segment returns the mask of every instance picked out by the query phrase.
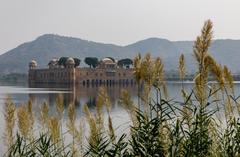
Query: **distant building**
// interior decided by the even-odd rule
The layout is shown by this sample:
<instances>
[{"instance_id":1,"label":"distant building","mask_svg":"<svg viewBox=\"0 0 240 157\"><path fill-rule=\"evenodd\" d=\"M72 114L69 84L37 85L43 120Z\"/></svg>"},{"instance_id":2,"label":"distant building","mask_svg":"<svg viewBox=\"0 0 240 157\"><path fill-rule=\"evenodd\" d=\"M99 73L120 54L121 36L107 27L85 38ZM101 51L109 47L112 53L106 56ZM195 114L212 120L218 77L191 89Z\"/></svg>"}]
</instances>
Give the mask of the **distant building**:
<instances>
[{"instance_id":1,"label":"distant building","mask_svg":"<svg viewBox=\"0 0 240 157\"><path fill-rule=\"evenodd\" d=\"M37 62L33 59L29 64L29 84L40 83L58 83L71 84L94 85L112 85L117 84L130 85L134 85L135 81L132 68L126 68L117 66L117 61L115 61L111 58L105 58L101 60L96 68L80 67L74 67L75 63L74 58L68 58L66 62L65 66L59 65L57 59L51 60L48 65L48 68L44 69L37 69Z\"/></svg>"}]
</instances>

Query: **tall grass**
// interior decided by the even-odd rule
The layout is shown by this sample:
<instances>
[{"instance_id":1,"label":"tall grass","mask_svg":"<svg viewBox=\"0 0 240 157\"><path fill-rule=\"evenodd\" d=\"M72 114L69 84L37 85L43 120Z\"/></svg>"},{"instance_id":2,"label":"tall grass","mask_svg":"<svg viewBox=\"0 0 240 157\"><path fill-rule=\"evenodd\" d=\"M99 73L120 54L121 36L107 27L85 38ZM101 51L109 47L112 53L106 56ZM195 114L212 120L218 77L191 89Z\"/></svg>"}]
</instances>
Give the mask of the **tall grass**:
<instances>
[{"instance_id":1,"label":"tall grass","mask_svg":"<svg viewBox=\"0 0 240 157\"><path fill-rule=\"evenodd\" d=\"M197 38L194 44L193 52L198 68L194 80L194 86L190 92L185 90L183 81L186 73L185 63L185 59L182 54L179 59L179 74L182 81L182 89L178 92L182 97L182 101L178 102L168 97L166 82L164 78L164 65L160 58L153 59L149 53L143 57L139 55L134 59L134 73L138 86L138 102L135 104L127 91L123 90L119 102L129 115L130 119L129 133L116 134L111 114L111 103L106 91L104 88L100 88L96 103L96 112L92 113L86 104L84 107L85 117L83 117L80 124L76 124L76 109L74 104L64 104L63 97L59 96L56 101L56 108L57 114L52 116L48 114L48 106L45 102L40 109L40 117L36 118L32 110L32 105L31 101L17 109L11 99L7 99L5 106L5 110L6 132L5 136L7 149L5 156L92 156L107 156L111 157L130 156L144 156L149 157L153 156L182 157L231 157L240 156L240 120L239 114L240 108L238 97L235 97L233 79L230 70L225 66L223 67L215 61L209 52L213 34L212 30L213 26L212 22L209 20L204 23L201 33ZM63 132L63 125L64 105L68 105L68 111L67 132ZM37 132L33 129L34 123L37 118L40 122L41 131ZM215 79L215 83L209 82L208 79L211 74ZM104 119L103 112L107 112L107 120ZM70 143L66 142L66 138L71 136Z\"/></svg>"}]
</instances>

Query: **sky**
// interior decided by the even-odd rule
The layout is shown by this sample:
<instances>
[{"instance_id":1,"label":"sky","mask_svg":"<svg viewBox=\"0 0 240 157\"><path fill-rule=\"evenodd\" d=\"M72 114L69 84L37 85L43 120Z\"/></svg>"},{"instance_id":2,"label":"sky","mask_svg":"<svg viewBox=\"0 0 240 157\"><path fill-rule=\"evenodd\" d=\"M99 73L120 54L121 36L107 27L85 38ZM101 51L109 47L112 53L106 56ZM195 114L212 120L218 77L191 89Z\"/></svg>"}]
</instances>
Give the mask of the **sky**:
<instances>
[{"instance_id":1,"label":"sky","mask_svg":"<svg viewBox=\"0 0 240 157\"><path fill-rule=\"evenodd\" d=\"M152 37L165 38L173 41L182 40L194 40L199 33L205 20L210 19L214 22L214 37L217 39L240 39L240 0L0 0L0 54L12 49L25 42L31 41L44 34L56 34L66 36L76 37L97 42L110 43L121 45L125 45L133 43L137 41Z\"/></svg>"}]
</instances>

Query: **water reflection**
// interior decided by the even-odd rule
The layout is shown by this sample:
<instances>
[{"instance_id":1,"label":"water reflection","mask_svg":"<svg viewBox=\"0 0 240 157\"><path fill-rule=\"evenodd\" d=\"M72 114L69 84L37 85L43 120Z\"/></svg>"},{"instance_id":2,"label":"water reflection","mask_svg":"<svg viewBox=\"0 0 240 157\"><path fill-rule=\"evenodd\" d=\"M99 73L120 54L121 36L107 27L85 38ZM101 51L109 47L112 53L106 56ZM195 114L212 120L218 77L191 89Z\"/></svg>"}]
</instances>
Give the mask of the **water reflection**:
<instances>
[{"instance_id":1,"label":"water reflection","mask_svg":"<svg viewBox=\"0 0 240 157\"><path fill-rule=\"evenodd\" d=\"M94 109L96 100L100 86L89 86L77 85L73 86L69 85L57 85L51 84L53 85L45 84L34 84L36 85L31 85L31 88L42 88L50 90L65 91L63 92L62 92L64 100L64 103L67 108L68 104L73 103L77 106L75 107L80 107L86 104L88 105L90 109ZM130 95L134 100L137 95L137 90L136 86L132 85L124 86L114 85L116 86L102 86L100 87L106 88L108 94L110 98L112 104L112 108L115 109L119 107L118 102L120 96L123 89L129 91ZM41 93L43 94L35 93L29 93L29 98L34 101L35 104L41 104L45 102L50 105L50 107L56 106L55 105L55 100L59 93L57 92L55 93Z\"/></svg>"}]
</instances>

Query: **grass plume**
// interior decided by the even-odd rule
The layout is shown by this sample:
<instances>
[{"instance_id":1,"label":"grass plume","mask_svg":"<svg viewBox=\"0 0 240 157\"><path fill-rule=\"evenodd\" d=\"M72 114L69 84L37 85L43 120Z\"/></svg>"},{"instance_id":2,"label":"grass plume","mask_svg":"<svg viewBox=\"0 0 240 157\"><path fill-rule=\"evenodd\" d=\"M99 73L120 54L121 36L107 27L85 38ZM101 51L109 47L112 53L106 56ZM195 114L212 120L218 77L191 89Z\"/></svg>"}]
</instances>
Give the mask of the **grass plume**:
<instances>
[{"instance_id":1,"label":"grass plume","mask_svg":"<svg viewBox=\"0 0 240 157\"><path fill-rule=\"evenodd\" d=\"M5 102L4 111L5 127L5 142L8 148L13 144L14 129L15 123L15 115L16 107L14 103L13 103L11 98L9 97L8 96Z\"/></svg>"}]
</instances>

